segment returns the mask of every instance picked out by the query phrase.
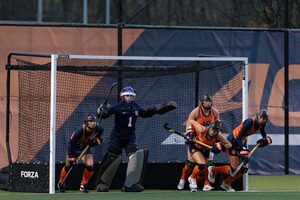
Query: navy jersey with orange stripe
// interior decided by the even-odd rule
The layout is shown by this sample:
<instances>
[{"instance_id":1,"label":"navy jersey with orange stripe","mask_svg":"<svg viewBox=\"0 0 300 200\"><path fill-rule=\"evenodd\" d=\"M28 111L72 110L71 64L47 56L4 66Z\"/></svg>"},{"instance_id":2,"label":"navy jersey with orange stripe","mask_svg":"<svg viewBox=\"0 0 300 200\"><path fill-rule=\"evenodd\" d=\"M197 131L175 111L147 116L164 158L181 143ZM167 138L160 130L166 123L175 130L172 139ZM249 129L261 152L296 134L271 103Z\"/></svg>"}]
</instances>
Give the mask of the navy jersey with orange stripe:
<instances>
[{"instance_id":1,"label":"navy jersey with orange stripe","mask_svg":"<svg viewBox=\"0 0 300 200\"><path fill-rule=\"evenodd\" d=\"M200 133L196 128L195 132L196 130L196 135L195 139L210 146L213 146L217 141L217 136L210 140L207 139L207 135L208 133L209 127L206 127L205 131L202 133ZM210 149L204 146L197 143L195 143L195 146L203 150L204 151L209 151Z\"/></svg>"},{"instance_id":2,"label":"navy jersey with orange stripe","mask_svg":"<svg viewBox=\"0 0 300 200\"><path fill-rule=\"evenodd\" d=\"M92 147L100 144L102 140L101 136L103 133L103 128L97 125L95 129L96 130L90 131L88 130L85 124L81 125L76 131L73 132L70 138L68 151L68 155L71 156L75 156L76 152L79 152L84 150L88 143L89 144L91 148Z\"/></svg>"},{"instance_id":3,"label":"navy jersey with orange stripe","mask_svg":"<svg viewBox=\"0 0 300 200\"><path fill-rule=\"evenodd\" d=\"M216 117L213 111L211 109L209 115L207 116L206 117L202 110L203 109L199 108L199 112L197 117L196 120L198 123L204 126L209 126L210 123L214 121L215 121Z\"/></svg>"},{"instance_id":4,"label":"navy jersey with orange stripe","mask_svg":"<svg viewBox=\"0 0 300 200\"><path fill-rule=\"evenodd\" d=\"M232 142L233 147L239 147L241 150L243 146L243 140L244 142L247 138L249 136L256 133L258 131L260 131L261 134L264 139L266 137L265 126L260 127L258 123L256 122L255 117L253 118L249 118L247 119L233 130L232 135L234 136L235 140L235 142Z\"/></svg>"}]
</instances>

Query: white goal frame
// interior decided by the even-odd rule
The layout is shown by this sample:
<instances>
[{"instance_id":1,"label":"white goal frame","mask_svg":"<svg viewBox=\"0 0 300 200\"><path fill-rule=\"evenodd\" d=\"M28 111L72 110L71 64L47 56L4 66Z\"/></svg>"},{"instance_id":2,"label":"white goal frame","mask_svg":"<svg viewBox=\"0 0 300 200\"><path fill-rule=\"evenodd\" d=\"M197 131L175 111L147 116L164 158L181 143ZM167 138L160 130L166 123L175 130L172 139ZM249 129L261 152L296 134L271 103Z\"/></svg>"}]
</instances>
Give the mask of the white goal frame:
<instances>
[{"instance_id":1,"label":"white goal frame","mask_svg":"<svg viewBox=\"0 0 300 200\"><path fill-rule=\"evenodd\" d=\"M56 135L56 83L57 63L57 59L62 58L79 59L83 59L122 60L139 60L162 61L212 61L216 62L229 61L236 61L236 62L240 61L244 63L243 68L242 93L242 112L243 121L248 118L248 57L212 57L214 56L206 57L158 57L136 56L108 56L86 55L67 55L51 54L51 91L50 114L50 153L49 176L49 194L55 194L55 161L56 141L55 143ZM245 173L243 181L243 187L244 191L248 191L248 173Z\"/></svg>"}]
</instances>

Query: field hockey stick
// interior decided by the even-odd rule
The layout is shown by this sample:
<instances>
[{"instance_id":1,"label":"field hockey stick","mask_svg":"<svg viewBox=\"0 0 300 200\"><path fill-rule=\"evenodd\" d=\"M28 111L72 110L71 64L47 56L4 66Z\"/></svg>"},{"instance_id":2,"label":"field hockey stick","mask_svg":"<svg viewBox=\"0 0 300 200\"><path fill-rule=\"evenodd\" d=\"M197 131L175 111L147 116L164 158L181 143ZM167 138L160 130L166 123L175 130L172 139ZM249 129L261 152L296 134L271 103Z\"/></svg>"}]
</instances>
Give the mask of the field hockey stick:
<instances>
[{"instance_id":1,"label":"field hockey stick","mask_svg":"<svg viewBox=\"0 0 300 200\"><path fill-rule=\"evenodd\" d=\"M117 83L113 83L111 86L109 91L104 102L103 101L102 105L107 105L108 103L109 98L112 91L114 87L118 85ZM99 115L99 118L97 120L97 124L99 125L102 119L103 111L102 109Z\"/></svg>"},{"instance_id":2,"label":"field hockey stick","mask_svg":"<svg viewBox=\"0 0 300 200\"><path fill-rule=\"evenodd\" d=\"M211 146L204 143L196 139L190 139L182 133L176 130L171 128L170 126L169 128L169 123L165 123L164 126L164 128L170 132L170 133L174 133L186 139L191 141L192 142L199 144L206 147L210 149L212 148Z\"/></svg>"},{"instance_id":3,"label":"field hockey stick","mask_svg":"<svg viewBox=\"0 0 300 200\"><path fill-rule=\"evenodd\" d=\"M240 170L244 164L242 161L237 168L236 168L234 172L231 173L230 171L230 176L232 176L232 177L236 175ZM250 157L259 146L261 144L257 144L250 152L248 156L249 159Z\"/></svg>"},{"instance_id":4,"label":"field hockey stick","mask_svg":"<svg viewBox=\"0 0 300 200\"><path fill-rule=\"evenodd\" d=\"M87 145L80 155L78 157L76 161L76 166L78 163L82 158L88 149L89 147L89 145ZM74 166L73 166L71 167L70 167L64 178L61 183L62 184L64 184L69 175L72 170Z\"/></svg>"}]
</instances>

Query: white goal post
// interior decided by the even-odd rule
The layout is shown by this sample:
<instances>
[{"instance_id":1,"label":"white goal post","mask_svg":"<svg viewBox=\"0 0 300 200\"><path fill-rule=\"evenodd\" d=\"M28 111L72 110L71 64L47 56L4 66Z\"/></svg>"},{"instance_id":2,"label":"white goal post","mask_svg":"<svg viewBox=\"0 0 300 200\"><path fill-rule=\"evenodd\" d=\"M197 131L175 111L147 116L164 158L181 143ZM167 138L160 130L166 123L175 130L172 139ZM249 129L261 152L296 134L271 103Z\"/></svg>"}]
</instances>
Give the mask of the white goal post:
<instances>
[{"instance_id":1,"label":"white goal post","mask_svg":"<svg viewBox=\"0 0 300 200\"><path fill-rule=\"evenodd\" d=\"M55 164L56 138L56 86L57 64L59 58L74 59L83 59L87 60L89 59L93 59L117 60L124 60L147 61L204 61L211 62L209 61L218 62L241 62L244 64L243 67L242 93L242 117L244 121L248 116L248 57L216 57L212 56L206 57L159 57L137 56L108 56L86 55L65 55L51 54L51 84L50 121L50 150L49 183L49 194L55 194ZM245 174L243 183L244 191L248 191L248 174Z\"/></svg>"}]
</instances>

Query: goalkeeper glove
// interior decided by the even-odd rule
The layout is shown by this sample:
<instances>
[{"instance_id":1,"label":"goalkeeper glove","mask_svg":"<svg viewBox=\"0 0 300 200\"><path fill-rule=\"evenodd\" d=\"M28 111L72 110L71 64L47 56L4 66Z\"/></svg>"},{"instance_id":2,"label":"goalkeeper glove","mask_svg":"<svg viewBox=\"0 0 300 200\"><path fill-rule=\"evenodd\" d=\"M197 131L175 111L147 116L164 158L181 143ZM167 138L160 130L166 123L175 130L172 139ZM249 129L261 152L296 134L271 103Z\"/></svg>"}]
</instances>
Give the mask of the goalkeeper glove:
<instances>
[{"instance_id":1,"label":"goalkeeper glove","mask_svg":"<svg viewBox=\"0 0 300 200\"><path fill-rule=\"evenodd\" d=\"M97 114L99 115L103 115L107 114L108 111L110 107L110 104L106 103L107 104L101 104L97 110Z\"/></svg>"}]
</instances>

